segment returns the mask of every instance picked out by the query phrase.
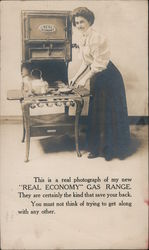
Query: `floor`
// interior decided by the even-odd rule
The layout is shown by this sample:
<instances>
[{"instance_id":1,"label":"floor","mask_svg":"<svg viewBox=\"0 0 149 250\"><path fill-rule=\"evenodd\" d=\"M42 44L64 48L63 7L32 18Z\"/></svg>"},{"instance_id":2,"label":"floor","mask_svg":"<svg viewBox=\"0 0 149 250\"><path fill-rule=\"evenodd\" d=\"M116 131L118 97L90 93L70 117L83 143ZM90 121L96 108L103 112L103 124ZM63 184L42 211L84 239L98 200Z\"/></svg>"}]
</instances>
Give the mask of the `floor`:
<instances>
[{"instance_id":1,"label":"floor","mask_svg":"<svg viewBox=\"0 0 149 250\"><path fill-rule=\"evenodd\" d=\"M22 130L22 124L5 122L1 124L1 139L0 150L1 156L0 160L1 166L1 201L2 241L3 249L86 249L147 249L147 206L146 202L148 195L148 133L148 125L135 125L131 126L132 144L132 154L125 160L114 159L108 163L104 158L87 159L87 153L84 149L84 137L81 133L82 145L81 144L82 153L82 157L78 158L75 151L74 144L74 137L71 135L47 138L31 138L30 159L28 163L24 163L25 149L25 144L21 142ZM104 179L108 178L132 178L132 200L133 204L132 208L119 209L118 207L106 209L100 208L84 208L80 209L72 208L57 208L56 215L38 215L38 217L32 216L18 216L17 210L24 208L31 208L31 204L29 200L17 197L20 189L19 185L28 184L34 184L34 177L44 178L47 182L47 178L54 180L57 179L61 183L62 179L77 178L99 178Z\"/></svg>"}]
</instances>

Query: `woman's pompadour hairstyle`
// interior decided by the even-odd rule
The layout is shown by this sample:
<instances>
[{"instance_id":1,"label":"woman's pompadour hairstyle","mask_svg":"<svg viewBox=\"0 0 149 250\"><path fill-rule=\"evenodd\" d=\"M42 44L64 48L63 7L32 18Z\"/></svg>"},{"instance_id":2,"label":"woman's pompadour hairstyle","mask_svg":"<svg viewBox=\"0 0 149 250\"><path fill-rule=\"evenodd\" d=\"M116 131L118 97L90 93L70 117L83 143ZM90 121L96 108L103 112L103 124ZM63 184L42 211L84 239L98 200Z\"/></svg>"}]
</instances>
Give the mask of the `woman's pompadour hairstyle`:
<instances>
[{"instance_id":1,"label":"woman's pompadour hairstyle","mask_svg":"<svg viewBox=\"0 0 149 250\"><path fill-rule=\"evenodd\" d=\"M72 22L74 26L76 26L75 21L75 17L79 17L80 16L86 19L90 24L91 26L94 22L94 18L95 19L94 13L87 8L85 7L79 7L73 10L71 15L72 19Z\"/></svg>"}]
</instances>

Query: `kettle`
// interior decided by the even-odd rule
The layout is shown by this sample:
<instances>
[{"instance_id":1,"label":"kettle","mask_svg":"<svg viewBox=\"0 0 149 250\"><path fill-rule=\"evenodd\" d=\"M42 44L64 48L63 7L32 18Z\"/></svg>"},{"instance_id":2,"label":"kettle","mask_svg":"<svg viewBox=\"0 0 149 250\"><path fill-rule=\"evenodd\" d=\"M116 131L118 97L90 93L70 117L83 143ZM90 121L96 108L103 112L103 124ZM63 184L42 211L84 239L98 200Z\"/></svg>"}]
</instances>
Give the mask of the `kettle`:
<instances>
[{"instance_id":1,"label":"kettle","mask_svg":"<svg viewBox=\"0 0 149 250\"><path fill-rule=\"evenodd\" d=\"M37 69L33 69L31 72L31 82L30 80L31 88L31 92L34 94L39 95L43 95L47 93L48 91L48 82L43 80L42 78L42 74L41 70Z\"/></svg>"}]
</instances>

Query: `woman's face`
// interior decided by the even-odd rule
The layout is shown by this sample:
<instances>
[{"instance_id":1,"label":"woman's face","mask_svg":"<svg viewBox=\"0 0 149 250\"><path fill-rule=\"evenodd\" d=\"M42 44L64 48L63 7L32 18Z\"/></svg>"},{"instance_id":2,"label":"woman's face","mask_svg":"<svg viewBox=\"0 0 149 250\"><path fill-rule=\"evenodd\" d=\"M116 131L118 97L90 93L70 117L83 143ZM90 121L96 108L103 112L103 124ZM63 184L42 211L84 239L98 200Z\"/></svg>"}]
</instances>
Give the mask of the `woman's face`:
<instances>
[{"instance_id":1,"label":"woman's face","mask_svg":"<svg viewBox=\"0 0 149 250\"><path fill-rule=\"evenodd\" d=\"M84 17L80 16L76 17L75 18L75 24L77 29L82 33L86 32L90 26L90 24Z\"/></svg>"}]
</instances>

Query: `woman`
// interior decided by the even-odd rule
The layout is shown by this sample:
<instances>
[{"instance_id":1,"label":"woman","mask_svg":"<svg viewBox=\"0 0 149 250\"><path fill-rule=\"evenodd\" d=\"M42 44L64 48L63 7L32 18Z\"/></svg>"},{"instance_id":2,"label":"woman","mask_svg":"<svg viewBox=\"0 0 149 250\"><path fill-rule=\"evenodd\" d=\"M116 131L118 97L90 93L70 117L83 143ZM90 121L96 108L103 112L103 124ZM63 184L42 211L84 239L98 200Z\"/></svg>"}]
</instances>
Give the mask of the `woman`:
<instances>
[{"instance_id":1,"label":"woman","mask_svg":"<svg viewBox=\"0 0 149 250\"><path fill-rule=\"evenodd\" d=\"M90 81L90 88L91 96L89 105L87 138L89 154L87 158L91 159L100 156L104 156L106 160L110 160L115 157L123 159L127 156L129 150L130 140L130 136L126 101L124 85L122 77L120 73L113 63L110 60L110 55L106 39L95 31L91 27L94 22L94 13L85 7L79 7L72 12L72 22L76 29L80 31L81 35L79 46L82 59L82 64L79 70L70 81L70 85L73 85L77 87L84 86L89 79Z\"/></svg>"}]
</instances>

